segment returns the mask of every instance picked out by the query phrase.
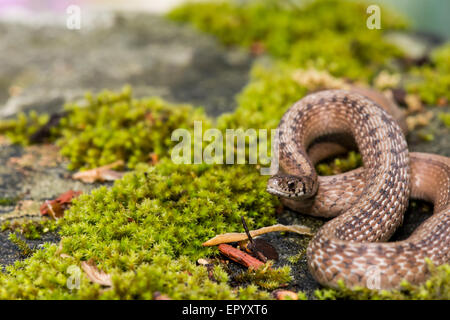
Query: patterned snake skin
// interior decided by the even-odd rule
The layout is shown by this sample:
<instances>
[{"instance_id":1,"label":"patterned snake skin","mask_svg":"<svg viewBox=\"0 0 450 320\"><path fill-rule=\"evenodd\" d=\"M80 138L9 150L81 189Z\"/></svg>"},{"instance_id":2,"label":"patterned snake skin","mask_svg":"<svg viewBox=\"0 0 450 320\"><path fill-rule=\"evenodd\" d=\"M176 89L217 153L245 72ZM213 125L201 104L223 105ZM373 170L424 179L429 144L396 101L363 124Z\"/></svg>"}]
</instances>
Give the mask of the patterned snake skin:
<instances>
[{"instance_id":1,"label":"patterned snake skin","mask_svg":"<svg viewBox=\"0 0 450 320\"><path fill-rule=\"evenodd\" d=\"M279 123L279 162L281 171L270 178L267 187L268 192L281 197L283 204L294 210L316 216L335 217L324 225L310 241L307 251L308 265L311 273L317 281L326 286L336 287L341 279L347 287L359 286L380 289L398 288L403 279L414 284L422 282L428 277L427 258L437 265L448 263L450 258L450 158L437 155L418 153L408 154L407 144L403 132L406 128L397 111L388 106L379 94L369 91L328 90L311 94L294 104L285 114ZM352 136L362 156L364 167L338 175L326 177L318 176L314 168L315 162L347 149L342 143ZM404 241L386 242L403 222L403 217L410 196L432 202L435 212ZM320 142L319 137L348 137L338 142ZM390 114L400 119L400 125Z\"/></svg>"}]
</instances>

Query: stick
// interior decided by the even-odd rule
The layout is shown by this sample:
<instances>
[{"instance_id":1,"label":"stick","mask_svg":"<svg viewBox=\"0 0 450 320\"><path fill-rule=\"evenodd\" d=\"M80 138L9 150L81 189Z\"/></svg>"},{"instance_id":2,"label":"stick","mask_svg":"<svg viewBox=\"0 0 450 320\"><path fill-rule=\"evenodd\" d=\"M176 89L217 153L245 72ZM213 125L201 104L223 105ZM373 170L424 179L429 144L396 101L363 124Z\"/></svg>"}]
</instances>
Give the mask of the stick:
<instances>
[{"instance_id":1,"label":"stick","mask_svg":"<svg viewBox=\"0 0 450 320\"><path fill-rule=\"evenodd\" d=\"M312 236L313 234L310 228L305 226L297 225L290 225L288 226L280 224L271 226L265 227L255 230L250 231L250 236L255 237L267 233L280 231L282 232L284 231L297 233L299 234ZM224 243L236 242L249 239L248 238L246 233L227 233L218 235L202 244L204 246L212 246Z\"/></svg>"},{"instance_id":2,"label":"stick","mask_svg":"<svg viewBox=\"0 0 450 320\"><path fill-rule=\"evenodd\" d=\"M265 264L261 261L253 257L246 253L231 246L226 244L220 244L218 247L219 251L226 256L232 260L247 267L248 268L252 268L256 269L264 265Z\"/></svg>"}]
</instances>

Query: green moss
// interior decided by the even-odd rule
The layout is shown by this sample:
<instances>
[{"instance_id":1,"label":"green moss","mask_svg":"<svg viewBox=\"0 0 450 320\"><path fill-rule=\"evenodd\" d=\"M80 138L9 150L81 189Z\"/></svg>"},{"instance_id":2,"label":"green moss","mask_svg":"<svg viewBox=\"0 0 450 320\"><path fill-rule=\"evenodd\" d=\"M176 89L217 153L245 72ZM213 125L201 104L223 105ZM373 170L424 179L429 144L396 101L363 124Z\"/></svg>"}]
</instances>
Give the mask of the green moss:
<instances>
[{"instance_id":1,"label":"green moss","mask_svg":"<svg viewBox=\"0 0 450 320\"><path fill-rule=\"evenodd\" d=\"M28 115L22 112L18 114L17 118L12 120L4 120L0 122L0 134L5 134L11 141L13 143L19 144L25 146L30 144L30 139L33 134L48 122L49 116L45 114L43 115L38 115L36 111L30 111Z\"/></svg>"},{"instance_id":2,"label":"green moss","mask_svg":"<svg viewBox=\"0 0 450 320\"><path fill-rule=\"evenodd\" d=\"M411 81L407 85L407 90L412 93L417 93L425 103L433 105L439 104L441 99L445 99L447 105L450 100L450 43L448 43L434 50L431 55L431 63L423 66L414 68L410 74L416 78L416 81Z\"/></svg>"},{"instance_id":3,"label":"green moss","mask_svg":"<svg viewBox=\"0 0 450 320\"><path fill-rule=\"evenodd\" d=\"M255 45L262 47L273 56L296 66L304 67L309 66L326 69L334 75L358 79L372 77L376 71L390 59L402 56L401 52L394 46L384 41L382 37L384 31L392 29L406 28L406 24L403 19L383 9L383 30L368 30L365 19L367 4L350 1L325 0L313 1L301 6L289 1L262 0L241 3L233 2L223 2L189 3L173 10L167 15L172 20L190 23L200 30L213 34L226 45L240 45L250 48Z\"/></svg>"},{"instance_id":4,"label":"green moss","mask_svg":"<svg viewBox=\"0 0 450 320\"><path fill-rule=\"evenodd\" d=\"M185 261L194 261L198 258L217 253L217 248L202 247L203 242L217 234L242 229L240 215L256 228L275 223L274 199L265 191L266 177L262 177L253 167L245 166L228 167L199 165L175 165L169 160L163 160L155 167L139 165L134 173L127 174L122 180L117 181L112 188L101 187L76 199L62 221L60 233L63 238L63 252L73 257L71 264L79 265L81 261L93 258L98 262L100 268L113 275L115 286L111 291L102 292L98 286L82 281L82 288L71 295L65 284L68 275L65 269L69 266L62 258L54 257L54 245L38 252L24 263L20 262L0 276L0 296L14 298L40 297L75 298L147 298L155 289L174 298L235 298L239 296L226 283L225 275L220 269L216 269L219 284L208 280L203 267L196 267ZM260 297L268 294L258 291L252 293L250 297ZM30 285L18 290L24 281ZM191 279L188 286L181 285L187 279ZM179 275L180 270L185 270L188 275ZM243 291L247 297L252 290ZM45 285L36 285L31 283L44 283Z\"/></svg>"},{"instance_id":5,"label":"green moss","mask_svg":"<svg viewBox=\"0 0 450 320\"><path fill-rule=\"evenodd\" d=\"M348 171L361 166L362 162L361 156L358 152L350 151L346 157L341 157L335 158L329 161L317 164L316 169L319 174L325 176L329 175L333 175Z\"/></svg>"},{"instance_id":6,"label":"green moss","mask_svg":"<svg viewBox=\"0 0 450 320\"><path fill-rule=\"evenodd\" d=\"M433 133L422 130L418 132L418 135L420 139L426 142L430 142L434 140L434 138L435 138Z\"/></svg>"},{"instance_id":7,"label":"green moss","mask_svg":"<svg viewBox=\"0 0 450 320\"><path fill-rule=\"evenodd\" d=\"M35 250L29 247L29 245L15 233L10 233L8 237L9 240L18 247L22 256L26 257L31 256L34 252Z\"/></svg>"},{"instance_id":8,"label":"green moss","mask_svg":"<svg viewBox=\"0 0 450 320\"><path fill-rule=\"evenodd\" d=\"M45 219L37 221L35 220L13 221L6 221L1 225L0 229L2 232L5 231L17 232L24 236L27 239L40 239L42 235L49 232L53 232L57 231L58 227L58 223L54 220Z\"/></svg>"},{"instance_id":9,"label":"green moss","mask_svg":"<svg viewBox=\"0 0 450 320\"><path fill-rule=\"evenodd\" d=\"M235 277L234 280L240 282L246 282L257 285L265 289L272 290L280 287L281 285L289 283L292 279L290 274L291 270L289 266L285 266L281 268L272 268L273 263L269 262L257 269L248 269L247 271L240 274Z\"/></svg>"},{"instance_id":10,"label":"green moss","mask_svg":"<svg viewBox=\"0 0 450 320\"><path fill-rule=\"evenodd\" d=\"M450 112L446 112L448 113L441 113L439 114L439 118L444 124L447 128L450 128Z\"/></svg>"},{"instance_id":11,"label":"green moss","mask_svg":"<svg viewBox=\"0 0 450 320\"><path fill-rule=\"evenodd\" d=\"M202 121L206 124L209 121L201 109L195 109L187 105L171 105L157 98L150 98L137 100L132 98L131 90L128 86L119 94L106 91L95 97L88 95L86 99L88 106L83 109L76 104L70 104L65 107L71 114L61 121L61 136L56 143L62 148L60 152L71 160L70 169L83 168L90 168L108 164L122 158L132 169L138 162L148 162L150 153L154 153L160 157L168 155L169 148L175 144L170 138L173 131L178 128L191 129L195 120Z\"/></svg>"},{"instance_id":12,"label":"green moss","mask_svg":"<svg viewBox=\"0 0 450 320\"><path fill-rule=\"evenodd\" d=\"M0 198L0 206L11 206L16 204L17 200L18 199L4 198Z\"/></svg>"},{"instance_id":13,"label":"green moss","mask_svg":"<svg viewBox=\"0 0 450 320\"><path fill-rule=\"evenodd\" d=\"M171 141L171 134L177 128L192 129L195 120L201 121L206 128L210 122L200 108L193 108L188 105L172 105L158 98L132 99L131 87L125 87L121 92L117 93L105 90L96 96L87 93L84 108L75 103L66 104L65 108L68 112L67 116L62 118L58 126L52 129L52 138L61 148L61 154L65 156L70 160L69 169L85 169L102 166L121 159L125 161L130 169L140 162L148 162L152 153L160 157L167 156L170 149L176 142ZM48 115L38 116L32 111L28 117L23 114L19 114L18 118L3 123L3 131L13 142L25 145L29 144L31 135L47 123Z\"/></svg>"}]
</instances>

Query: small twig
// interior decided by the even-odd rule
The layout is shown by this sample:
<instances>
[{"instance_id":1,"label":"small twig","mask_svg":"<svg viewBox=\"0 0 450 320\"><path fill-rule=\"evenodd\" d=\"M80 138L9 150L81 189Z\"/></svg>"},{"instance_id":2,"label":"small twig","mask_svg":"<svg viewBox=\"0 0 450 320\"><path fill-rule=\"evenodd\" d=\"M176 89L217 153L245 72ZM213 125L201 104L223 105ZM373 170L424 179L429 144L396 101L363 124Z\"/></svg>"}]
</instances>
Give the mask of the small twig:
<instances>
[{"instance_id":1,"label":"small twig","mask_svg":"<svg viewBox=\"0 0 450 320\"><path fill-rule=\"evenodd\" d=\"M58 219L55 212L54 211L51 204L49 200L45 200L45 203L48 209L48 212L54 220L57 220Z\"/></svg>"},{"instance_id":2,"label":"small twig","mask_svg":"<svg viewBox=\"0 0 450 320\"><path fill-rule=\"evenodd\" d=\"M271 226L265 227L255 230L250 231L249 234L253 237L272 232L292 232L304 235L312 236L313 234L310 228L300 225L290 225L288 226L280 224ZM202 244L204 246L213 246L224 243L228 243L241 241L249 239L247 233L226 233L224 234L218 235Z\"/></svg>"},{"instance_id":3,"label":"small twig","mask_svg":"<svg viewBox=\"0 0 450 320\"><path fill-rule=\"evenodd\" d=\"M248 228L245 220L243 216L241 216L242 224L243 222L243 227L250 243L247 247L250 251L252 253L256 255L261 261L266 262L267 262L267 258L257 247L251 236L250 232Z\"/></svg>"},{"instance_id":4,"label":"small twig","mask_svg":"<svg viewBox=\"0 0 450 320\"><path fill-rule=\"evenodd\" d=\"M251 268L256 269L264 265L264 263L263 262L244 252L229 245L225 244L220 244L218 247L219 251L226 256L232 260L247 267L247 268Z\"/></svg>"},{"instance_id":5,"label":"small twig","mask_svg":"<svg viewBox=\"0 0 450 320\"><path fill-rule=\"evenodd\" d=\"M72 175L72 178L76 180L80 180L86 183L93 183L97 181L113 181L122 178L125 172L121 172L113 170L112 169L116 167L125 165L123 160L119 160L110 164L89 170L83 171L78 172Z\"/></svg>"},{"instance_id":6,"label":"small twig","mask_svg":"<svg viewBox=\"0 0 450 320\"><path fill-rule=\"evenodd\" d=\"M244 229L246 234L247 234L248 240L251 242L249 243L253 243L253 241L252 237L248 228L245 220L243 216L241 216L241 218L243 226Z\"/></svg>"}]
</instances>

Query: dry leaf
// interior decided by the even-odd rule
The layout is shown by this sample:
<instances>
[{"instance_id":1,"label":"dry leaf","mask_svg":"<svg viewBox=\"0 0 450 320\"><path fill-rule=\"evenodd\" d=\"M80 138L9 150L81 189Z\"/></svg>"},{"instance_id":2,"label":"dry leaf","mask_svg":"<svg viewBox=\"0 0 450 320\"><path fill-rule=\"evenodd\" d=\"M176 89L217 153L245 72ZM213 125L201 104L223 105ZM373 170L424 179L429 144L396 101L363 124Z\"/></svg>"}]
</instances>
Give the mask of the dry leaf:
<instances>
[{"instance_id":1,"label":"dry leaf","mask_svg":"<svg viewBox=\"0 0 450 320\"><path fill-rule=\"evenodd\" d=\"M71 204L73 199L79 196L83 192L70 190L58 196L55 200L46 200L40 207L41 215L48 215L55 219L61 218L63 215L65 210L69 208Z\"/></svg>"},{"instance_id":2,"label":"dry leaf","mask_svg":"<svg viewBox=\"0 0 450 320\"><path fill-rule=\"evenodd\" d=\"M250 231L250 236L255 237L266 233L275 232L292 232L304 235L313 235L311 229L305 226L297 225L290 225L288 226L280 224L271 226L265 227L255 230ZM218 235L202 244L204 246L212 246L224 243L236 242L249 239L245 233L227 233L225 234Z\"/></svg>"},{"instance_id":3,"label":"dry leaf","mask_svg":"<svg viewBox=\"0 0 450 320\"><path fill-rule=\"evenodd\" d=\"M108 181L113 181L122 178L125 173L117 171L111 170L113 168L125 165L123 160L119 160L115 162L101 167L100 167L85 171L81 171L74 174L72 176L73 179L80 180L86 183L93 183L99 181L99 182Z\"/></svg>"},{"instance_id":4,"label":"dry leaf","mask_svg":"<svg viewBox=\"0 0 450 320\"><path fill-rule=\"evenodd\" d=\"M298 295L294 292L286 290L277 290L273 292L273 294L277 300L298 300Z\"/></svg>"},{"instance_id":5,"label":"dry leaf","mask_svg":"<svg viewBox=\"0 0 450 320\"><path fill-rule=\"evenodd\" d=\"M156 165L159 161L159 157L158 154L154 153L150 153L152 154L149 154L150 161L148 162L152 165Z\"/></svg>"},{"instance_id":6,"label":"dry leaf","mask_svg":"<svg viewBox=\"0 0 450 320\"><path fill-rule=\"evenodd\" d=\"M62 245L63 238L62 238L59 243L57 250L55 251L55 255L60 255L63 249L63 243Z\"/></svg>"},{"instance_id":7,"label":"dry leaf","mask_svg":"<svg viewBox=\"0 0 450 320\"><path fill-rule=\"evenodd\" d=\"M265 45L261 42L257 41L253 43L252 42L250 49L251 53L255 55L256 56L258 56L264 53L266 50Z\"/></svg>"},{"instance_id":8,"label":"dry leaf","mask_svg":"<svg viewBox=\"0 0 450 320\"><path fill-rule=\"evenodd\" d=\"M91 260L81 262L81 266L87 277L94 283L101 284L99 285L106 286L112 286L112 282L111 277L110 275L104 272L99 270L96 265L92 259L89 259Z\"/></svg>"},{"instance_id":9,"label":"dry leaf","mask_svg":"<svg viewBox=\"0 0 450 320\"><path fill-rule=\"evenodd\" d=\"M245 250L249 253L253 255L264 262L267 262L267 260L272 260L276 261L279 257L277 250L268 242L262 239L257 238L252 240L252 242L248 241L243 241L239 243L240 248Z\"/></svg>"},{"instance_id":10,"label":"dry leaf","mask_svg":"<svg viewBox=\"0 0 450 320\"><path fill-rule=\"evenodd\" d=\"M206 265L210 264L210 261L206 259L202 258L199 258L197 261L198 264L201 265Z\"/></svg>"},{"instance_id":11,"label":"dry leaf","mask_svg":"<svg viewBox=\"0 0 450 320\"><path fill-rule=\"evenodd\" d=\"M437 100L437 105L441 107L444 106L448 105L449 103L449 101L444 97L442 97Z\"/></svg>"}]
</instances>

